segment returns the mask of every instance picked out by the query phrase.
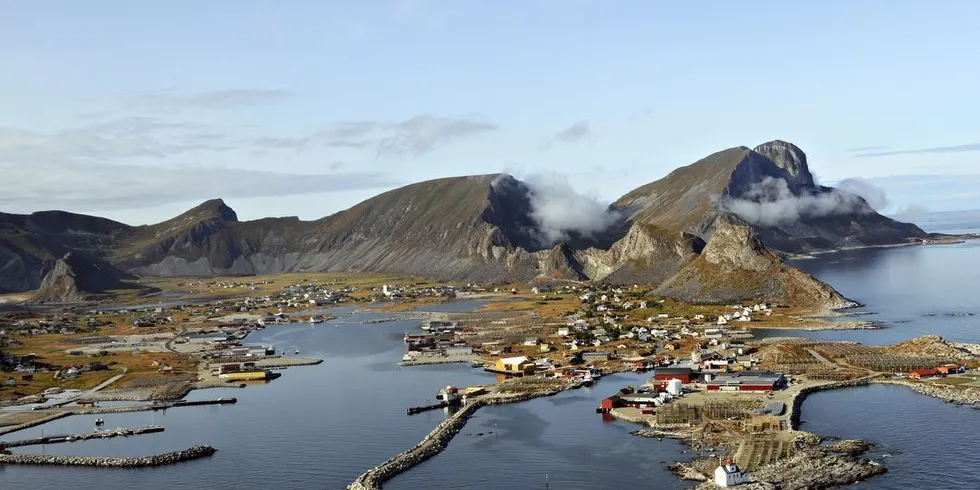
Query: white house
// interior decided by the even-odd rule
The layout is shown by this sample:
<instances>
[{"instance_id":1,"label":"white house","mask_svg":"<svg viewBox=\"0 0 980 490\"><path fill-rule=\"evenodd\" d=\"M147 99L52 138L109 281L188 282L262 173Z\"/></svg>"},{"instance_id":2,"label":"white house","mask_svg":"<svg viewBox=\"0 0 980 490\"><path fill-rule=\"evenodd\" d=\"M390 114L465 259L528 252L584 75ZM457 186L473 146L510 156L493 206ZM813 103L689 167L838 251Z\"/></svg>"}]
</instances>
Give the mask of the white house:
<instances>
[{"instance_id":1,"label":"white house","mask_svg":"<svg viewBox=\"0 0 980 490\"><path fill-rule=\"evenodd\" d=\"M715 471L715 484L720 487L732 487L747 482L747 479L732 459L726 459Z\"/></svg>"},{"instance_id":2,"label":"white house","mask_svg":"<svg viewBox=\"0 0 980 490\"><path fill-rule=\"evenodd\" d=\"M726 325L728 322L727 318L723 315L718 317L717 322L718 325Z\"/></svg>"},{"instance_id":3,"label":"white house","mask_svg":"<svg viewBox=\"0 0 980 490\"><path fill-rule=\"evenodd\" d=\"M557 335L563 337L570 335L570 328L568 327L560 327L557 332Z\"/></svg>"}]
</instances>

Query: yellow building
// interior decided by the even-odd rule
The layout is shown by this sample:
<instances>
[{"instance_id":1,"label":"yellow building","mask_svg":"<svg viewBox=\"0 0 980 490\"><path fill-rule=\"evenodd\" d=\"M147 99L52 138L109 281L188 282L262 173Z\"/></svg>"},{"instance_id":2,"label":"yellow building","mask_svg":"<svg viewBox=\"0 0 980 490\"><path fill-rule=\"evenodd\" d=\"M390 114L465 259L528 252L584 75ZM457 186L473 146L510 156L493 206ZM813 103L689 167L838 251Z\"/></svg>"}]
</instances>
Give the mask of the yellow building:
<instances>
[{"instance_id":1,"label":"yellow building","mask_svg":"<svg viewBox=\"0 0 980 490\"><path fill-rule=\"evenodd\" d=\"M533 372L535 365L527 356L519 356L517 357L503 358L496 360L495 369L500 372L511 373L525 373Z\"/></svg>"},{"instance_id":2,"label":"yellow building","mask_svg":"<svg viewBox=\"0 0 980 490\"><path fill-rule=\"evenodd\" d=\"M269 377L268 371L250 371L248 372L233 372L220 375L220 378L239 381L258 380L263 380Z\"/></svg>"}]
</instances>

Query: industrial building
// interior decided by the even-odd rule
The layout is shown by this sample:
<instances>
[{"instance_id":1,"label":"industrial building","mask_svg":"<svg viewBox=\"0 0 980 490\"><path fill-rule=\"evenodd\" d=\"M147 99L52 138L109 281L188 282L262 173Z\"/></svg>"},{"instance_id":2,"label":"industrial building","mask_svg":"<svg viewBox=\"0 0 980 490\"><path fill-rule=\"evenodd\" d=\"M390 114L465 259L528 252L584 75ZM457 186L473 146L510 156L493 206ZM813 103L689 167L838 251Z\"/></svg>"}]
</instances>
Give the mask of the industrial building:
<instances>
[{"instance_id":1,"label":"industrial building","mask_svg":"<svg viewBox=\"0 0 980 490\"><path fill-rule=\"evenodd\" d=\"M655 369L653 373L653 380L660 381L667 381L673 379L678 379L683 383L691 383L693 376L693 370L689 367L661 367Z\"/></svg>"},{"instance_id":2,"label":"industrial building","mask_svg":"<svg viewBox=\"0 0 980 490\"><path fill-rule=\"evenodd\" d=\"M709 391L772 391L784 387L786 382L784 375L780 373L752 371L745 371L718 375L707 381L706 389Z\"/></svg>"}]
</instances>

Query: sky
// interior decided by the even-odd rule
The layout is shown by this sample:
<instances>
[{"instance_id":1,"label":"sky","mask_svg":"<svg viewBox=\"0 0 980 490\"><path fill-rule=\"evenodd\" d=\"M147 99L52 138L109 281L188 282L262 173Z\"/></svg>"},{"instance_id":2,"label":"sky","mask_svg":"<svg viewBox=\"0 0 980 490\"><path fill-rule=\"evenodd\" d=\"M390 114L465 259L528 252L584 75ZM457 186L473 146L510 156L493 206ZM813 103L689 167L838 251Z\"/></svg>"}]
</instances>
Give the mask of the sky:
<instances>
[{"instance_id":1,"label":"sky","mask_svg":"<svg viewBox=\"0 0 980 490\"><path fill-rule=\"evenodd\" d=\"M273 216L324 217L391 188L444 176L507 172L519 177L563 179L578 191L606 202L718 150L782 139L801 146L821 184L857 178L875 186L887 197L880 210L893 215L980 208L980 115L979 1L682 2L550 0L233 1L229 0L146 2L91 0L0 1L0 211L24 213L53 208L98 215L137 225L165 220L209 198L223 198L244 220Z\"/></svg>"}]
</instances>

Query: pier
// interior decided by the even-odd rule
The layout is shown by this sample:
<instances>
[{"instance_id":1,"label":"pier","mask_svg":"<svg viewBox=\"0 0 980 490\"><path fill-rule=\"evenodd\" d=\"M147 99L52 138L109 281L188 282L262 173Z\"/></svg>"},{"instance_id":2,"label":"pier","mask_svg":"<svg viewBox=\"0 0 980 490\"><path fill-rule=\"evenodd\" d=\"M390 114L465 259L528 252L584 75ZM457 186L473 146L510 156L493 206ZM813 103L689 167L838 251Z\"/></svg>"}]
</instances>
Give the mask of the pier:
<instances>
[{"instance_id":1,"label":"pier","mask_svg":"<svg viewBox=\"0 0 980 490\"><path fill-rule=\"evenodd\" d=\"M18 447L90 440L91 439L101 439L155 433L164 431L164 427L155 425L136 428L128 428L110 429L82 434L56 435L32 439L6 442L0 442L0 451L4 448Z\"/></svg>"},{"instance_id":2,"label":"pier","mask_svg":"<svg viewBox=\"0 0 980 490\"><path fill-rule=\"evenodd\" d=\"M444 401L439 403L430 405L413 407L409 407L407 410L407 415L413 415L425 412L425 411L434 410L442 408L452 406Z\"/></svg>"}]
</instances>

